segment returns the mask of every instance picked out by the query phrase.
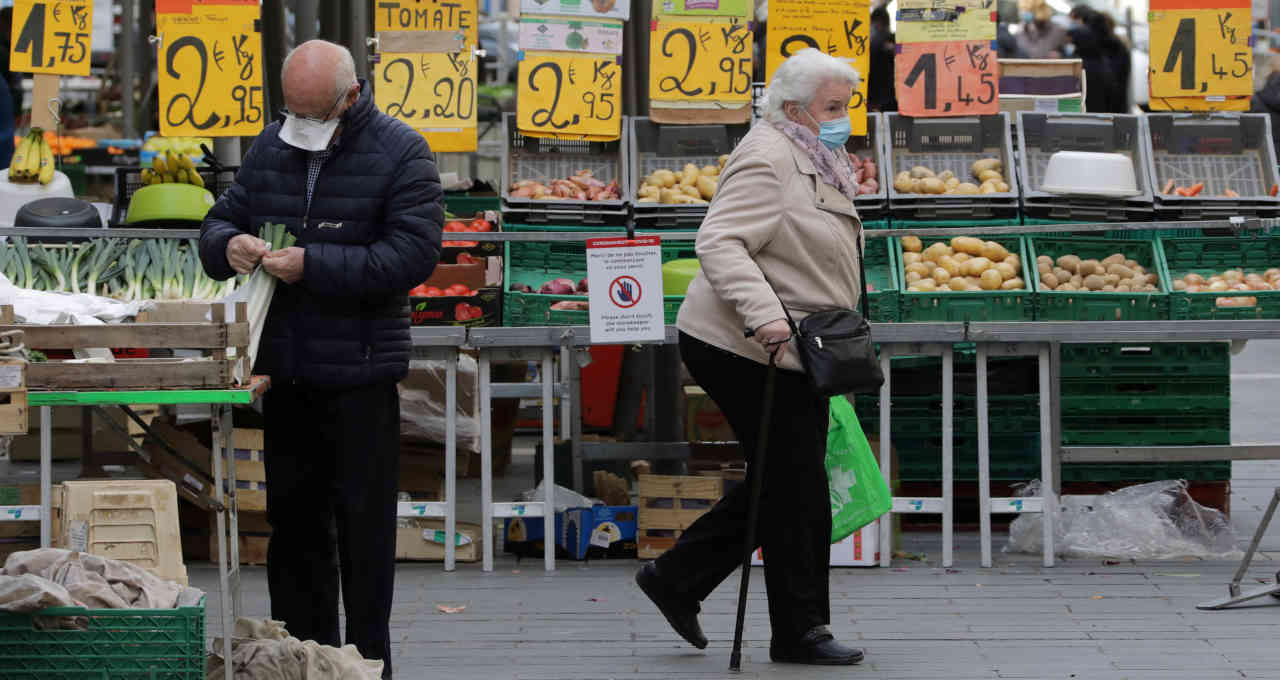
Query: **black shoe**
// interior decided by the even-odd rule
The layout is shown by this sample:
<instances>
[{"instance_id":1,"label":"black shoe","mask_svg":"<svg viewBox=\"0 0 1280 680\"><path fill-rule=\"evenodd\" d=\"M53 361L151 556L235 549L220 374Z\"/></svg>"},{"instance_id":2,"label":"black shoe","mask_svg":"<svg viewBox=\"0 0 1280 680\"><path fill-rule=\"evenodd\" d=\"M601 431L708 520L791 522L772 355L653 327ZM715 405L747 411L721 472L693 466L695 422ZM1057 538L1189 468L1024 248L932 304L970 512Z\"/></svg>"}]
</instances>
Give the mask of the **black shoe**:
<instances>
[{"instance_id":1,"label":"black shoe","mask_svg":"<svg viewBox=\"0 0 1280 680\"><path fill-rule=\"evenodd\" d=\"M642 591L658 608L675 631L685 640L698 649L704 649L709 642L703 633L697 619L698 609L696 604L682 602L677 598L664 592L659 581L654 565L651 561L641 568L635 576L635 581Z\"/></svg>"},{"instance_id":2,"label":"black shoe","mask_svg":"<svg viewBox=\"0 0 1280 680\"><path fill-rule=\"evenodd\" d=\"M835 641L834 637L825 626L819 626L812 629L796 643L785 645L770 645L770 657L773 662L815 665L856 665L864 659L864 650L847 647Z\"/></svg>"}]
</instances>

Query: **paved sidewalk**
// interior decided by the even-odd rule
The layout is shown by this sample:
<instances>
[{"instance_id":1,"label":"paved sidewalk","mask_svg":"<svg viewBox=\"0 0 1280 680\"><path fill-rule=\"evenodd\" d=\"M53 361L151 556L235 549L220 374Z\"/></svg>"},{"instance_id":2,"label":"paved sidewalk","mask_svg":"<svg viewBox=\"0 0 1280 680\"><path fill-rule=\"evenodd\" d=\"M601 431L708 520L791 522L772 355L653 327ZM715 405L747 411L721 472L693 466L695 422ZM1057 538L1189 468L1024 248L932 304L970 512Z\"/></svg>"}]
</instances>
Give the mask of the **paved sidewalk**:
<instances>
[{"instance_id":1,"label":"paved sidewalk","mask_svg":"<svg viewBox=\"0 0 1280 680\"><path fill-rule=\"evenodd\" d=\"M637 561L559 562L556 573L544 573L540 561L500 559L494 572L484 574L477 564L460 564L457 572L445 573L438 564L399 564L392 628L397 679L576 680L647 678L666 680L708 680L718 678L1041 678L1201 680L1280 677L1280 602L1217 612L1198 612L1194 604L1223 595L1236 564L1223 562L1105 563L1073 560L1045 570L1034 556L998 554L994 569L979 569L976 536L959 535L955 570L937 569L938 541L933 535L907 535L908 551L926 553L932 562L895 561L891 569L832 569L832 628L839 638L867 649L867 660L855 669L820 669L773 665L768 658L769 634L761 571L754 572L742 675L727 673L736 601L736 573L703 606L702 624L712 644L703 652L683 644L631 581ZM267 615L265 569L246 568L243 599L249 616ZM191 582L210 591L209 632L218 635L216 570L207 565L191 565ZM1245 586L1271 579L1280 564L1280 555L1261 554ZM458 614L441 613L437 605L467 607Z\"/></svg>"}]
</instances>

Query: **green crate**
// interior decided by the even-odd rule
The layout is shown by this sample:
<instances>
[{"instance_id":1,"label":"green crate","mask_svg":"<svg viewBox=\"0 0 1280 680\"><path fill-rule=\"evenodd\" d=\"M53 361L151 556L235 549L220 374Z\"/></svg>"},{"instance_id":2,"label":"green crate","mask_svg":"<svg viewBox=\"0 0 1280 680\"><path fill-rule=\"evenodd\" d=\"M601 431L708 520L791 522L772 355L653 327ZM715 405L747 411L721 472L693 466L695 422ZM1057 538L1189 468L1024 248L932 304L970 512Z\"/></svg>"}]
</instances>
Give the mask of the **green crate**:
<instances>
[{"instance_id":1,"label":"green crate","mask_svg":"<svg viewBox=\"0 0 1280 680\"><path fill-rule=\"evenodd\" d=\"M1141 483L1173 479L1183 479L1189 481L1229 481L1231 477L1231 461L1212 461L1208 462L1159 464L1112 464L1108 463L1064 464L1061 469L1062 481L1070 483L1075 482L1128 482Z\"/></svg>"},{"instance_id":2,"label":"green crate","mask_svg":"<svg viewBox=\"0 0 1280 680\"><path fill-rule=\"evenodd\" d=\"M1064 379L1077 378L1120 378L1230 377L1229 343L1216 342L1212 343L1152 343L1148 345L1108 343L1065 344L1061 345L1061 374Z\"/></svg>"},{"instance_id":3,"label":"green crate","mask_svg":"<svg viewBox=\"0 0 1280 680\"><path fill-rule=\"evenodd\" d=\"M890 229L890 221L887 217L882 219L866 220L862 221L862 228L866 230Z\"/></svg>"},{"instance_id":4,"label":"green crate","mask_svg":"<svg viewBox=\"0 0 1280 680\"><path fill-rule=\"evenodd\" d=\"M1023 224L1021 216L1001 219L963 220L916 220L892 218L892 229L931 229L952 228L963 229L983 227L1012 226L1019 226Z\"/></svg>"},{"instance_id":5,"label":"green crate","mask_svg":"<svg viewBox=\"0 0 1280 680\"><path fill-rule=\"evenodd\" d=\"M1034 294L1030 288L1016 291L947 292L912 292L907 290L899 237L892 237L890 245L900 294L900 317L903 322L949 321L960 322L1007 321L1030 321L1035 319ZM990 239L1001 244L1011 253L1018 254L1022 264L1022 276L1025 282L1030 276L1028 252L1025 240L1022 236L1002 236ZM926 248L934 242L944 239L930 237L923 240ZM894 220L895 229L901 222Z\"/></svg>"},{"instance_id":6,"label":"green crate","mask_svg":"<svg viewBox=\"0 0 1280 680\"><path fill-rule=\"evenodd\" d=\"M32 614L0 613L0 677L10 680L42 680L77 677L123 680L205 680L205 604L202 599L199 605L165 610L116 610L61 607L48 608ZM86 623L84 630L40 629L36 624L36 617L74 617Z\"/></svg>"},{"instance_id":7,"label":"green crate","mask_svg":"<svg viewBox=\"0 0 1280 680\"><path fill-rule=\"evenodd\" d=\"M517 224L504 224L502 230L516 232L539 232L543 233L556 232L599 232L626 233L626 226L594 225L539 225Z\"/></svg>"},{"instance_id":8,"label":"green crate","mask_svg":"<svg viewBox=\"0 0 1280 680\"><path fill-rule=\"evenodd\" d=\"M1247 273L1262 273L1267 269L1280 266L1280 236L1263 235L1249 238L1231 237L1184 238L1171 237L1158 239L1157 248L1164 265L1163 273L1166 289L1170 290L1170 318L1177 320L1197 319L1202 320L1269 319L1280 318L1280 291L1245 291L1187 293L1173 290L1173 281L1191 273L1208 277L1230 269L1241 268ZM1241 297L1253 298L1257 303L1245 307L1221 306L1222 301Z\"/></svg>"},{"instance_id":9,"label":"green crate","mask_svg":"<svg viewBox=\"0 0 1280 680\"><path fill-rule=\"evenodd\" d=\"M885 237L867 239L864 255L865 259L864 266L868 283L876 290L867 294L869 322L896 322L900 320L900 291L894 266L895 260L891 255L890 239Z\"/></svg>"},{"instance_id":10,"label":"green crate","mask_svg":"<svg viewBox=\"0 0 1280 680\"><path fill-rule=\"evenodd\" d=\"M893 437L918 437L939 434L942 426L942 400L940 394L917 396L895 395L892 399L891 425ZM1038 433L1040 429L1038 394L1024 395L990 395L988 402L988 416L989 432L992 436ZM977 435L977 398L969 395L956 395L954 404L953 427L957 433ZM855 411L864 430L871 433L879 433L879 395L862 395L855 400Z\"/></svg>"},{"instance_id":11,"label":"green crate","mask_svg":"<svg viewBox=\"0 0 1280 680\"><path fill-rule=\"evenodd\" d=\"M1062 417L1062 440L1064 445L1091 446L1168 446L1191 445L1230 445L1230 410L1213 412L1181 413L1150 412L1146 413L1134 412L1106 414L1092 413L1078 415L1065 413Z\"/></svg>"},{"instance_id":12,"label":"green crate","mask_svg":"<svg viewBox=\"0 0 1280 680\"><path fill-rule=\"evenodd\" d=\"M1038 432L1015 435L991 435L989 442L989 458L991 479L995 481L1025 481L1040 477L1040 442ZM941 463L942 437L936 435L919 437L892 437L892 444L898 455L898 464L892 475L901 481L920 482L937 481L941 479ZM959 435L953 439L953 476L958 481L975 481L978 475L977 455L978 443L976 435L965 436Z\"/></svg>"},{"instance_id":13,"label":"green crate","mask_svg":"<svg viewBox=\"0 0 1280 680\"><path fill-rule=\"evenodd\" d=\"M1063 321L1160 320L1169 318L1169 297L1162 277L1163 267L1154 242L1114 239L1074 237L1043 237L1033 236L1028 238L1029 267L1035 267L1039 256L1045 255L1055 260L1061 256L1071 254L1086 259L1103 259L1118 252L1157 275L1157 284L1161 291L1154 293L1127 293L1076 291L1062 292L1041 290L1038 274L1031 276L1037 307L1037 319Z\"/></svg>"},{"instance_id":14,"label":"green crate","mask_svg":"<svg viewBox=\"0 0 1280 680\"><path fill-rule=\"evenodd\" d=\"M501 207L501 198L497 195L471 195L467 193L454 193L446 192L444 196L445 211L455 215L473 215L485 211L499 211Z\"/></svg>"},{"instance_id":15,"label":"green crate","mask_svg":"<svg viewBox=\"0 0 1280 680\"><path fill-rule=\"evenodd\" d=\"M1171 412L1230 409L1230 376L1204 378L1110 379L1105 378L1065 379L1061 382L1061 403L1064 414L1101 411L1107 412L1130 411L1167 411Z\"/></svg>"}]
</instances>

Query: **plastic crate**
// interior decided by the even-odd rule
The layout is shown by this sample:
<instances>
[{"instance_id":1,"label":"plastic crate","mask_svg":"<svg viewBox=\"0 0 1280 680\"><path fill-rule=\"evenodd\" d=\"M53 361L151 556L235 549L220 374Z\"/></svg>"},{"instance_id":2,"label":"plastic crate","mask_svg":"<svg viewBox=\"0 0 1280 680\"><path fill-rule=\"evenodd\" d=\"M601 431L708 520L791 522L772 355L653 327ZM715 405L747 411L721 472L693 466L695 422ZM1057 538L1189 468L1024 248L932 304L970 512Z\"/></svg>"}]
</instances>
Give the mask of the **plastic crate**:
<instances>
[{"instance_id":1,"label":"plastic crate","mask_svg":"<svg viewBox=\"0 0 1280 680\"><path fill-rule=\"evenodd\" d=\"M1061 404L1064 413L1139 411L1180 411L1221 410L1230 408L1230 377L1225 375L1220 377L1192 377L1129 379L1103 378L1065 379L1061 381Z\"/></svg>"},{"instance_id":2,"label":"plastic crate","mask_svg":"<svg viewBox=\"0 0 1280 680\"><path fill-rule=\"evenodd\" d=\"M1061 374L1064 379L1079 378L1137 378L1141 379L1187 377L1221 377L1230 375L1230 362L1229 343L1214 342L1210 343L1152 343L1148 345L1107 343L1063 344L1061 348Z\"/></svg>"},{"instance_id":3,"label":"plastic crate","mask_svg":"<svg viewBox=\"0 0 1280 680\"><path fill-rule=\"evenodd\" d=\"M1170 291L1170 318L1177 320L1196 319L1224 320L1241 319L1280 319L1280 291L1243 291L1186 293L1172 290L1173 281L1193 272L1206 277L1221 273L1228 269L1241 268L1247 272L1261 273L1272 267L1280 267L1280 236L1261 236L1252 238L1225 237L1207 238L1160 238L1157 244L1160 256L1164 263L1165 287ZM1242 297L1252 298L1256 303L1244 307L1220 305L1223 301Z\"/></svg>"},{"instance_id":4,"label":"plastic crate","mask_svg":"<svg viewBox=\"0 0 1280 680\"><path fill-rule=\"evenodd\" d=\"M1163 280L1163 268L1152 241L1144 241L1075 237L1032 237L1028 238L1029 266L1034 267L1039 256L1044 255L1054 259L1071 253L1085 259L1103 259L1118 252L1144 267L1148 273L1156 274L1159 292L1145 293L1074 291L1062 292L1042 290L1038 275L1032 275L1032 286L1036 293L1038 320L1095 321L1137 320L1167 320L1169 313L1169 296Z\"/></svg>"},{"instance_id":5,"label":"plastic crate","mask_svg":"<svg viewBox=\"0 0 1280 680\"><path fill-rule=\"evenodd\" d=\"M645 178L657 170L666 169L679 173L687 163L700 167L716 166L721 155L729 154L749 131L749 124L669 125L656 123L647 118L632 118L628 129L629 157L629 185L625 188L627 198L632 204L637 228L698 229L707 213L707 205L669 205L636 201L636 195Z\"/></svg>"},{"instance_id":6,"label":"plastic crate","mask_svg":"<svg viewBox=\"0 0 1280 680\"><path fill-rule=\"evenodd\" d=\"M503 119L504 141L502 163L502 211L512 214L507 219L525 224L549 223L556 224L626 224L628 199L626 192L630 185L627 141L630 121L623 116L620 140L606 142L535 137L523 134L518 130L515 113L505 113ZM528 179L546 182L567 178L584 169L591 170L596 178L606 183L617 180L622 197L615 201L585 201L564 199L546 200L512 197L510 189L513 182Z\"/></svg>"},{"instance_id":7,"label":"plastic crate","mask_svg":"<svg viewBox=\"0 0 1280 680\"><path fill-rule=\"evenodd\" d=\"M145 680L160 679L205 680L205 604L203 599L199 605L165 610L124 610L65 607L48 608L34 614L0 613L0 676L8 680L47 680L51 678L110 678L114 680ZM34 621L38 617L74 617L85 622L84 630L39 629Z\"/></svg>"},{"instance_id":8,"label":"plastic crate","mask_svg":"<svg viewBox=\"0 0 1280 680\"><path fill-rule=\"evenodd\" d=\"M1034 293L1030 287L1023 290L1008 291L936 292L913 292L907 290L900 239L892 236L890 247L900 291L900 317L903 322L946 321L978 322L983 321L1030 321L1035 319ZM1028 263L1034 261L1029 259L1025 239L1019 235L988 239L1001 244L1011 253L1018 254L1022 262L1023 280L1028 281ZM926 247L941 239L923 238Z\"/></svg>"},{"instance_id":9,"label":"plastic crate","mask_svg":"<svg viewBox=\"0 0 1280 680\"><path fill-rule=\"evenodd\" d=\"M1165 446L1196 445L1230 445L1230 410L1217 412L1183 413L1166 413L1162 412L1103 414L1096 413L1078 414L1063 414L1062 419L1062 441L1065 446Z\"/></svg>"},{"instance_id":10,"label":"plastic crate","mask_svg":"<svg viewBox=\"0 0 1280 680\"><path fill-rule=\"evenodd\" d=\"M1209 462L1183 463L1121 464L1108 463L1064 464L1061 469L1062 481L1070 483L1079 482L1122 482L1141 483L1166 480L1179 479L1190 481L1229 481L1231 477L1231 461L1211 461Z\"/></svg>"},{"instance_id":11,"label":"plastic crate","mask_svg":"<svg viewBox=\"0 0 1280 680\"><path fill-rule=\"evenodd\" d=\"M1007 113L953 118L910 118L893 112L884 114L889 135L884 135L885 181L888 190L889 210L894 219L939 220L1017 218L1019 197L1010 130L1010 118ZM937 174L949 169L963 181L970 181L972 162L989 157L1001 158L1006 182L1012 187L1010 192L973 195L932 195L899 193L892 185L896 173L918 165L928 167Z\"/></svg>"},{"instance_id":12,"label":"plastic crate","mask_svg":"<svg viewBox=\"0 0 1280 680\"><path fill-rule=\"evenodd\" d=\"M1177 113L1149 113L1145 116L1149 133L1148 140L1155 208L1162 219L1207 219L1243 216L1275 217L1280 214L1280 196L1271 196L1270 191L1280 180L1277 165L1270 116L1263 114L1216 113L1210 115ZM1170 179L1184 188L1203 181L1205 187L1196 197L1185 197L1160 193ZM1238 193L1240 197L1228 197L1223 194L1228 187Z\"/></svg>"},{"instance_id":13,"label":"plastic crate","mask_svg":"<svg viewBox=\"0 0 1280 680\"><path fill-rule=\"evenodd\" d=\"M501 199L497 194L489 195L472 195L466 192L445 192L444 197L444 203L446 211L455 215L472 215L487 211L501 211Z\"/></svg>"},{"instance_id":14,"label":"plastic crate","mask_svg":"<svg viewBox=\"0 0 1280 680\"><path fill-rule=\"evenodd\" d=\"M979 227L1014 226L1020 226L1024 223L1018 216L1009 218L984 220L967 219L945 220L928 220L894 219L892 225L893 229L923 229L946 228L965 229ZM940 237L927 237L931 238L942 238Z\"/></svg>"},{"instance_id":15,"label":"plastic crate","mask_svg":"<svg viewBox=\"0 0 1280 680\"><path fill-rule=\"evenodd\" d=\"M1076 219L1096 221L1150 221L1155 216L1147 156L1146 133L1142 117L1131 115L1103 114L1051 114L1021 111L1017 115L1017 133L1019 153L1018 170L1022 194L1023 214L1054 219ZM1132 160L1139 195L1133 197L1107 198L1093 196L1053 194L1040 190L1052 154L1065 150L1123 154Z\"/></svg>"},{"instance_id":16,"label":"plastic crate","mask_svg":"<svg viewBox=\"0 0 1280 680\"><path fill-rule=\"evenodd\" d=\"M124 224L130 201L135 191L144 186L141 175L143 167L116 167L115 172L115 197L109 226L117 227L126 226L131 228L142 227L185 227L185 223L176 226L173 222ZM198 166L197 170L205 182L205 187L212 193L215 200L228 188L233 184L239 166L223 166L223 171L218 174L206 166Z\"/></svg>"},{"instance_id":17,"label":"plastic crate","mask_svg":"<svg viewBox=\"0 0 1280 680\"><path fill-rule=\"evenodd\" d=\"M1025 481L1040 477L1040 441L1038 432L1016 435L991 435L989 442L989 458L991 479L995 481ZM942 439L940 435L924 437L900 437L895 435L891 440L898 453L897 465L894 469L894 476L901 481L914 482L940 481L941 477L941 463ZM961 436L953 438L953 474L956 481L976 481L978 476L978 443L976 435Z\"/></svg>"},{"instance_id":18,"label":"plastic crate","mask_svg":"<svg viewBox=\"0 0 1280 680\"><path fill-rule=\"evenodd\" d=\"M896 395L892 397L891 426L894 437L904 436L913 437L935 435L941 431L942 400L940 394L914 396ZM992 435L1014 435L1039 433L1040 428L1038 394L1023 395L990 395L988 402L988 424ZM966 395L956 395L954 403L953 426L957 433L977 435L977 397ZM867 395L857 400L855 410L865 431L875 433L879 432L879 400L877 395Z\"/></svg>"},{"instance_id":19,"label":"plastic crate","mask_svg":"<svg viewBox=\"0 0 1280 680\"><path fill-rule=\"evenodd\" d=\"M875 290L867 294L867 309L871 322L897 322L900 318L900 290L898 286L898 277L894 268L894 259L891 255L889 237L867 238L864 254L864 265L867 281Z\"/></svg>"},{"instance_id":20,"label":"plastic crate","mask_svg":"<svg viewBox=\"0 0 1280 680\"><path fill-rule=\"evenodd\" d=\"M552 310L550 305L562 301L588 301L587 295L555 295L532 293L522 293L510 290L511 284L526 284L536 289L550 279L561 277L579 280L587 277L586 247L584 242L506 242L504 253L504 285L508 288L503 293L502 312L503 326L542 326L589 325L589 312L580 310ZM662 262L694 256L692 242L682 241L662 244ZM684 296L664 296L664 323L673 324Z\"/></svg>"}]
</instances>

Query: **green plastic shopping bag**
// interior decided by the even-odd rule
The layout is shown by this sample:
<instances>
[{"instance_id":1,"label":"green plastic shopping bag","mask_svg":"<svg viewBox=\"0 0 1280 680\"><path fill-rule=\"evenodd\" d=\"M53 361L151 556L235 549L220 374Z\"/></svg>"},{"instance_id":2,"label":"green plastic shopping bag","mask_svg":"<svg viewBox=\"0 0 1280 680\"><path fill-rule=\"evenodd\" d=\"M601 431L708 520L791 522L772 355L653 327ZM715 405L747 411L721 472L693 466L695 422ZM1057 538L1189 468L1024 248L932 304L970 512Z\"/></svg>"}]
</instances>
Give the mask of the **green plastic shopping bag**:
<instances>
[{"instance_id":1,"label":"green plastic shopping bag","mask_svg":"<svg viewBox=\"0 0 1280 680\"><path fill-rule=\"evenodd\" d=\"M851 535L889 511L892 506L892 497L852 406L843 395L830 399L830 412L826 460L833 523L831 542L836 543Z\"/></svg>"}]
</instances>

